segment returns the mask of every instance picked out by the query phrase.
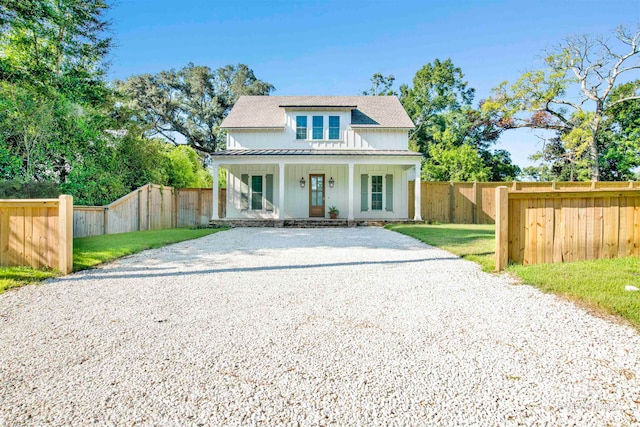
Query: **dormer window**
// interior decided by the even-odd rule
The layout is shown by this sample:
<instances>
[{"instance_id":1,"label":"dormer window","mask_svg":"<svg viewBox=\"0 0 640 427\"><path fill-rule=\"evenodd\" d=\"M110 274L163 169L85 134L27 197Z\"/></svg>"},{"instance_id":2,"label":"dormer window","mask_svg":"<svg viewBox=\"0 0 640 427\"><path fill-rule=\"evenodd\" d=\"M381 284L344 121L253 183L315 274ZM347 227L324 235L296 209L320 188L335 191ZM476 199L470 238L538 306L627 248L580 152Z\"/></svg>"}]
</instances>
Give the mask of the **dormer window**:
<instances>
[{"instance_id":1,"label":"dormer window","mask_svg":"<svg viewBox=\"0 0 640 427\"><path fill-rule=\"evenodd\" d=\"M312 123L313 128L312 129L312 138L315 140L322 140L324 131L323 124L323 116L313 116Z\"/></svg>"},{"instance_id":2,"label":"dormer window","mask_svg":"<svg viewBox=\"0 0 640 427\"><path fill-rule=\"evenodd\" d=\"M332 140L336 140L340 139L340 117L338 116L329 116L329 139Z\"/></svg>"},{"instance_id":3,"label":"dormer window","mask_svg":"<svg viewBox=\"0 0 640 427\"><path fill-rule=\"evenodd\" d=\"M305 116L296 116L296 139L299 140L303 140L307 139L307 117Z\"/></svg>"}]
</instances>

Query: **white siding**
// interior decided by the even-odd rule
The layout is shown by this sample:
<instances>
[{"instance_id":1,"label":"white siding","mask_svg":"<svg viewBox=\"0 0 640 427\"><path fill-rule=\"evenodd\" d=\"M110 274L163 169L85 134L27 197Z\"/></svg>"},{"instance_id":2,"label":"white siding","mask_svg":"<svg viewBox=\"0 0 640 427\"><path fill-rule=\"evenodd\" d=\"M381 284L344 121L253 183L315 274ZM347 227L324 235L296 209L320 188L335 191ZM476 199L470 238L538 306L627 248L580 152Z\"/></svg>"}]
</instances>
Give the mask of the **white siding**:
<instances>
[{"instance_id":1,"label":"white siding","mask_svg":"<svg viewBox=\"0 0 640 427\"><path fill-rule=\"evenodd\" d=\"M408 189L407 172L404 168L399 166L375 165L355 165L354 170L355 179L354 188L354 217L357 219L404 219L408 218ZM383 202L383 210L378 211L371 210L371 176L375 175L379 175L383 176L383 185L386 185L384 176L388 174L393 174L393 212L385 211L386 203ZM369 201L367 211L361 211L361 182L360 178L363 173L369 175L368 185ZM386 199L386 192L383 187L383 201Z\"/></svg>"},{"instance_id":2,"label":"white siding","mask_svg":"<svg viewBox=\"0 0 640 427\"><path fill-rule=\"evenodd\" d=\"M264 149L271 148L294 149L357 149L408 150L408 131L383 129L378 130L362 129L350 129L350 112L334 111L305 111L295 112L289 111L285 114L284 121L285 126L284 130L227 130L227 149ZM312 116L324 116L324 130L325 138L328 138L328 116L340 116L341 140L315 140L311 139L303 140L296 140L296 118L299 114L307 116L308 137L312 137Z\"/></svg>"},{"instance_id":3,"label":"white siding","mask_svg":"<svg viewBox=\"0 0 640 427\"><path fill-rule=\"evenodd\" d=\"M254 218L277 219L279 214L278 198L279 196L278 165L250 165L244 166L235 165L227 167L227 188L226 195L227 199L226 214L226 218ZM241 211L241 196L240 187L242 174L259 175L273 174L273 200L274 208L273 212L264 210L258 211L254 211L250 210L246 211Z\"/></svg>"},{"instance_id":4,"label":"white siding","mask_svg":"<svg viewBox=\"0 0 640 427\"><path fill-rule=\"evenodd\" d=\"M359 219L406 219L408 215L408 188L406 168L402 166L382 165L356 165L354 169L354 218ZM278 200L279 172L278 165L233 165L228 167L227 190L227 218L278 218L279 212ZM326 187L325 194L325 215L328 219L328 208L335 205L340 211L339 218L347 218L349 208L348 193L348 165L318 165L290 164L285 166L285 218L309 218L309 174L324 174ZM274 212L258 211L241 211L240 179L242 174L254 175L267 173L274 174ZM361 211L360 198L360 174L377 175L393 174L393 212L389 212L384 209L380 211ZM305 188L301 188L299 182L303 176L306 182ZM330 188L328 182L332 176L335 182L334 188ZM382 191L385 196L387 191Z\"/></svg>"}]
</instances>

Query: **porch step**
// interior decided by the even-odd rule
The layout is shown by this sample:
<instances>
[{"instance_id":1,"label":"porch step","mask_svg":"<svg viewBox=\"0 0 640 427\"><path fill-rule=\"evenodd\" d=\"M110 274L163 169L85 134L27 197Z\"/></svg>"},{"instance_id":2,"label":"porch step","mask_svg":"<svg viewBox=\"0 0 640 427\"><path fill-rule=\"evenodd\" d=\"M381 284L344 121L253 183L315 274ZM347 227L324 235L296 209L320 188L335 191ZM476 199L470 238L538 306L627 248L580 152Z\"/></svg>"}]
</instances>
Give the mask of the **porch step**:
<instances>
[{"instance_id":1,"label":"porch step","mask_svg":"<svg viewBox=\"0 0 640 427\"><path fill-rule=\"evenodd\" d=\"M405 223L416 223L412 220L389 220L367 219L359 219L350 221L346 219L290 219L282 220L260 219L220 219L209 221L209 227L273 227L280 228L284 227L299 228L334 228L364 226L383 226L388 224Z\"/></svg>"}]
</instances>

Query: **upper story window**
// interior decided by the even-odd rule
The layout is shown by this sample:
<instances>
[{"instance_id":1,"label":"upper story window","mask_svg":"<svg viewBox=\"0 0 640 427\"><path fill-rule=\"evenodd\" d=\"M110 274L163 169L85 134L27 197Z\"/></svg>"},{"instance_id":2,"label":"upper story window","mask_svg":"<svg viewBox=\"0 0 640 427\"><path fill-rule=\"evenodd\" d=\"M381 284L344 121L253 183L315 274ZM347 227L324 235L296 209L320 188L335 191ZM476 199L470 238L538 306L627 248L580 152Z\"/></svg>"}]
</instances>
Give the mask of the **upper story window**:
<instances>
[{"instance_id":1,"label":"upper story window","mask_svg":"<svg viewBox=\"0 0 640 427\"><path fill-rule=\"evenodd\" d=\"M313 116L312 123L313 128L312 129L312 138L315 140L319 140L323 139L324 128L323 127L323 116Z\"/></svg>"},{"instance_id":2,"label":"upper story window","mask_svg":"<svg viewBox=\"0 0 640 427\"><path fill-rule=\"evenodd\" d=\"M338 116L329 116L329 139L331 140L335 140L340 139L340 117Z\"/></svg>"},{"instance_id":3,"label":"upper story window","mask_svg":"<svg viewBox=\"0 0 640 427\"><path fill-rule=\"evenodd\" d=\"M301 140L307 139L307 117L305 116L296 116L296 139Z\"/></svg>"}]
</instances>

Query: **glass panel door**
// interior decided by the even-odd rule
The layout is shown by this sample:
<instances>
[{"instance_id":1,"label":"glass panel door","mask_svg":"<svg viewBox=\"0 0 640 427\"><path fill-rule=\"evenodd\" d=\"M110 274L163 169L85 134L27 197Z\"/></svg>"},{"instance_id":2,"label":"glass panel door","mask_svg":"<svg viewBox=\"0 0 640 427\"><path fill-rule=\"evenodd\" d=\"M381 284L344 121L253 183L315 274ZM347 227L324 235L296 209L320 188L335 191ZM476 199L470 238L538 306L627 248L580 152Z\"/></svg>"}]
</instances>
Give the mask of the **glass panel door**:
<instances>
[{"instance_id":1,"label":"glass panel door","mask_svg":"<svg viewBox=\"0 0 640 427\"><path fill-rule=\"evenodd\" d=\"M309 215L311 217L325 217L325 205L324 207L325 197L324 174L309 174Z\"/></svg>"}]
</instances>

